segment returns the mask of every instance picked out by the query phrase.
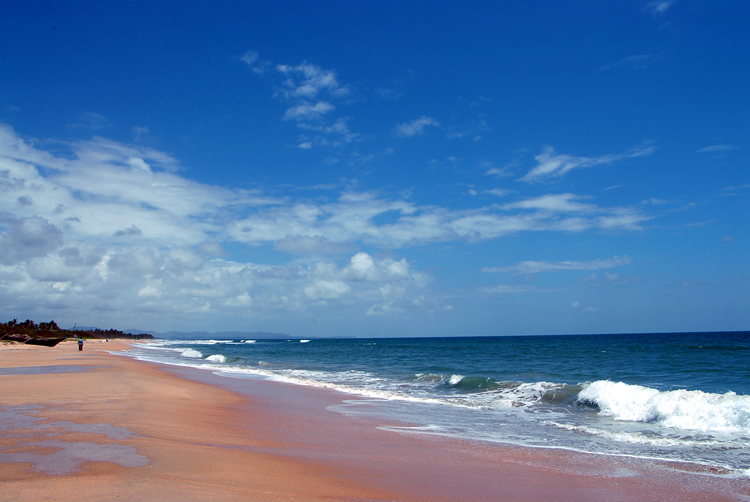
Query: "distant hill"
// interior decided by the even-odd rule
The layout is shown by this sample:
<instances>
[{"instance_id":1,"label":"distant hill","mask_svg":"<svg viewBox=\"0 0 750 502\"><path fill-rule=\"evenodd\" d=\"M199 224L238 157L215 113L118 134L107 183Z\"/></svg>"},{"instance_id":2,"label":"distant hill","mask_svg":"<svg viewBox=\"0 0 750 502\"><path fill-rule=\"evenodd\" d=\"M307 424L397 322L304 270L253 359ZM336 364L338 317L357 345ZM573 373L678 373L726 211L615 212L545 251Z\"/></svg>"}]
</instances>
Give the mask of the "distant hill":
<instances>
[{"instance_id":1,"label":"distant hill","mask_svg":"<svg viewBox=\"0 0 750 502\"><path fill-rule=\"evenodd\" d=\"M283 333L260 332L224 331L211 333L203 331L187 332L175 331L163 332L145 331L134 329L129 329L124 332L136 335L148 334L160 339L198 339L202 340L209 339L229 339L233 340L246 339L299 339L302 337L293 336Z\"/></svg>"}]
</instances>

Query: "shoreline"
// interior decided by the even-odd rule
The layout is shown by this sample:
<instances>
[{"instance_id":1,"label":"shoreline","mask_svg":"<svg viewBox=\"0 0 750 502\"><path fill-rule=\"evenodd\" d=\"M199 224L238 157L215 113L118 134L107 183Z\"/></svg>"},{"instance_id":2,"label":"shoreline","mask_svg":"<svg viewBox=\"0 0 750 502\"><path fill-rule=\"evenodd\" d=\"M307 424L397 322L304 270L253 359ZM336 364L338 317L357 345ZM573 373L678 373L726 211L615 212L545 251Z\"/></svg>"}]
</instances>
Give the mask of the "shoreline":
<instances>
[{"instance_id":1,"label":"shoreline","mask_svg":"<svg viewBox=\"0 0 750 502\"><path fill-rule=\"evenodd\" d=\"M352 397L332 391L258 380L228 378L203 370L140 361L108 352L126 350L133 341L88 342L81 353L71 341L51 347L0 348L0 411L6 419L0 430L0 500L37 500L53 494L57 500L105 500L125 496L149 500L178 498L193 500L524 500L743 500L750 498L750 481L691 472L686 467L642 459L606 457L569 451L487 444L386 430L376 421L349 417L327 409ZM32 373L37 367L57 367L55 371ZM15 367L11 375L2 372Z\"/></svg>"}]
</instances>

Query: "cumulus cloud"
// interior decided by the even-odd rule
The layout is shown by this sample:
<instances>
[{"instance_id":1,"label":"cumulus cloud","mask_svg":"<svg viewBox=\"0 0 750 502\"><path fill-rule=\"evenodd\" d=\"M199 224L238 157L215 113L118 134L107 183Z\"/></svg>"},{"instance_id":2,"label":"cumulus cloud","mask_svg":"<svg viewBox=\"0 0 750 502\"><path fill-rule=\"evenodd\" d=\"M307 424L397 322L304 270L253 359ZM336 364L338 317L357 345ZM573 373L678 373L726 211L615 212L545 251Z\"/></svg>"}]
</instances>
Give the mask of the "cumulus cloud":
<instances>
[{"instance_id":1,"label":"cumulus cloud","mask_svg":"<svg viewBox=\"0 0 750 502\"><path fill-rule=\"evenodd\" d=\"M599 259L585 262L575 261L562 261L558 262L540 261L522 261L515 265L506 267L488 267L480 269L484 272L489 273L503 272L516 275L523 274L529 274L576 270L599 270L625 266L632 264L632 259L626 256L619 257L615 256L610 259Z\"/></svg>"},{"instance_id":2,"label":"cumulus cloud","mask_svg":"<svg viewBox=\"0 0 750 502\"><path fill-rule=\"evenodd\" d=\"M30 258L45 256L60 247L63 242L63 233L59 228L40 216L33 216L11 221L9 230L0 236L0 263L7 265L12 265L26 260Z\"/></svg>"},{"instance_id":3,"label":"cumulus cloud","mask_svg":"<svg viewBox=\"0 0 750 502\"><path fill-rule=\"evenodd\" d=\"M351 288L345 283L341 281L332 281L320 280L304 288L304 292L310 299L317 300L331 300L336 299L350 292Z\"/></svg>"},{"instance_id":4,"label":"cumulus cloud","mask_svg":"<svg viewBox=\"0 0 750 502\"><path fill-rule=\"evenodd\" d=\"M400 124L396 127L396 135L403 137L410 137L422 134L425 127L430 126L436 127L440 125L438 121L428 116L423 116L408 122Z\"/></svg>"},{"instance_id":5,"label":"cumulus cloud","mask_svg":"<svg viewBox=\"0 0 750 502\"><path fill-rule=\"evenodd\" d=\"M413 309L440 310L443 306L429 294L430 276L403 258L389 257L402 247L460 240L478 242L521 232L577 232L606 229L633 230L649 217L642 207L603 207L575 194L552 194L462 210L418 203L371 192L345 191L334 198L300 197L297 189L273 197L262 191L225 188L198 183L179 175L180 163L168 153L102 138L55 144L55 154L40 148L45 143L22 138L6 125L0 124L0 251L0 301L8 312L59 309L70 316L117 315L137 312L140 319L187 321L212 315L269 318L293 313L306 315L326 305L345 308L354 315L400 315ZM287 264L282 254L271 258L272 264L252 262L241 250L270 248L293 256ZM385 250L386 257L356 249Z\"/></svg>"},{"instance_id":6,"label":"cumulus cloud","mask_svg":"<svg viewBox=\"0 0 750 502\"><path fill-rule=\"evenodd\" d=\"M561 177L574 169L588 167L616 162L621 160L651 154L655 149L655 147L644 147L631 148L628 152L620 154L613 154L596 157L580 157L563 154L557 154L552 147L546 147L544 152L535 157L538 163L535 167L520 179L522 181L532 182L543 181L553 178Z\"/></svg>"}]
</instances>

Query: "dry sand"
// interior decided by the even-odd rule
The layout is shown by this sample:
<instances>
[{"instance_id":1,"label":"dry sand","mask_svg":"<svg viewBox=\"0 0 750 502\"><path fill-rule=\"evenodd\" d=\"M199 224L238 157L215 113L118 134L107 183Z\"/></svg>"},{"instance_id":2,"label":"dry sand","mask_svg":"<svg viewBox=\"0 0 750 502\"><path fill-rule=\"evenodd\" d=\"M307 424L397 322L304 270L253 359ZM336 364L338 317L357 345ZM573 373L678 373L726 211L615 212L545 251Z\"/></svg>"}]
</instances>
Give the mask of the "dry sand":
<instances>
[{"instance_id":1,"label":"dry sand","mask_svg":"<svg viewBox=\"0 0 750 502\"><path fill-rule=\"evenodd\" d=\"M108 353L128 348L130 341L88 341L82 353L72 341L50 348L0 343L0 501L47 500L239 500L268 501L376 500L537 501L750 500L750 483L747 478L729 479L704 472L690 472L691 467L548 450L503 447L404 435L383 430L367 420L348 418L326 409L342 401L343 395L267 382L230 380L196 370L176 369L145 363Z\"/></svg>"}]
</instances>

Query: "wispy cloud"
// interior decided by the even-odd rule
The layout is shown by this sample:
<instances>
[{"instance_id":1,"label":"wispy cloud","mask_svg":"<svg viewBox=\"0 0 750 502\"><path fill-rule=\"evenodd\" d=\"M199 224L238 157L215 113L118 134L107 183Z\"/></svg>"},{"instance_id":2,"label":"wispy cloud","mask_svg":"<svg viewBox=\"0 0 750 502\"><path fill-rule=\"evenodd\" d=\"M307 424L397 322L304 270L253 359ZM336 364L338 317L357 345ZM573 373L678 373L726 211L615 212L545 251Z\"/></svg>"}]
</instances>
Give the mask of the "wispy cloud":
<instances>
[{"instance_id":1,"label":"wispy cloud","mask_svg":"<svg viewBox=\"0 0 750 502\"><path fill-rule=\"evenodd\" d=\"M748 189L750 188L750 184L743 184L745 185L733 186L728 186L723 189L724 191L728 191L732 192L737 191L743 189Z\"/></svg>"},{"instance_id":2,"label":"wispy cloud","mask_svg":"<svg viewBox=\"0 0 750 502\"><path fill-rule=\"evenodd\" d=\"M624 285L642 282L641 277L622 277L618 274L610 272L606 272L602 275L600 275L595 272L583 278L584 281L594 283L600 283L616 285Z\"/></svg>"},{"instance_id":3,"label":"wispy cloud","mask_svg":"<svg viewBox=\"0 0 750 502\"><path fill-rule=\"evenodd\" d=\"M701 148L694 153L709 153L724 152L734 150L738 148L734 145L724 144L716 145Z\"/></svg>"},{"instance_id":4,"label":"wispy cloud","mask_svg":"<svg viewBox=\"0 0 750 502\"><path fill-rule=\"evenodd\" d=\"M649 68L662 59L663 59L666 53L652 53L650 54L641 54L624 57L616 62L604 65L600 69L600 71L606 71L619 68L634 70L643 70Z\"/></svg>"},{"instance_id":5,"label":"wispy cloud","mask_svg":"<svg viewBox=\"0 0 750 502\"><path fill-rule=\"evenodd\" d=\"M582 198L571 193L565 193L563 194L549 194L537 197L525 199L517 202L506 204L503 209L531 209L555 212L582 213L597 212L597 206L579 202L575 200Z\"/></svg>"},{"instance_id":6,"label":"wispy cloud","mask_svg":"<svg viewBox=\"0 0 750 502\"><path fill-rule=\"evenodd\" d=\"M487 193L499 197L503 197L513 192L510 190L496 188L494 189L488 190Z\"/></svg>"},{"instance_id":7,"label":"wispy cloud","mask_svg":"<svg viewBox=\"0 0 750 502\"><path fill-rule=\"evenodd\" d=\"M308 149L316 145L336 145L357 140L359 135L349 130L346 117L327 118L336 108L335 104L350 95L351 89L339 81L335 71L325 69L313 63L305 62L297 65L275 64L262 60L257 52L252 50L245 53L240 59L259 75L273 74L277 82L274 96L287 106L282 120L292 121L302 128L319 134L312 142L308 137L300 141L301 148ZM325 140L326 137L335 137L334 141Z\"/></svg>"},{"instance_id":8,"label":"wispy cloud","mask_svg":"<svg viewBox=\"0 0 750 502\"><path fill-rule=\"evenodd\" d=\"M260 75L264 74L270 66L270 62L261 60L257 51L249 50L239 59L247 64L251 69L254 72Z\"/></svg>"},{"instance_id":9,"label":"wispy cloud","mask_svg":"<svg viewBox=\"0 0 750 502\"><path fill-rule=\"evenodd\" d=\"M340 84L334 71L330 70L325 70L317 65L306 62L295 66L283 65L277 65L276 69L287 78L283 83L284 88L282 92L288 97L293 98L314 99L320 94L326 92L339 97L348 95L350 91L347 87Z\"/></svg>"},{"instance_id":10,"label":"wispy cloud","mask_svg":"<svg viewBox=\"0 0 750 502\"><path fill-rule=\"evenodd\" d=\"M295 119L299 121L306 121L319 118L326 113L334 109L334 106L329 103L322 101L320 101L313 103L307 101L303 101L287 109L284 115L284 120Z\"/></svg>"},{"instance_id":11,"label":"wispy cloud","mask_svg":"<svg viewBox=\"0 0 750 502\"><path fill-rule=\"evenodd\" d=\"M438 127L441 124L433 118L427 116L423 116L408 122L400 124L396 127L396 135L403 137L410 137L422 134L425 127L430 126Z\"/></svg>"},{"instance_id":12,"label":"wispy cloud","mask_svg":"<svg viewBox=\"0 0 750 502\"><path fill-rule=\"evenodd\" d=\"M499 177L507 177L516 176L518 169L521 165L520 161L515 160L506 164L500 168L493 166L491 162L485 161L480 162L480 168L486 169L485 174L490 176Z\"/></svg>"},{"instance_id":13,"label":"wispy cloud","mask_svg":"<svg viewBox=\"0 0 750 502\"><path fill-rule=\"evenodd\" d=\"M595 157L582 157L563 154L557 154L552 147L546 147L544 152L535 157L538 163L536 166L519 180L523 181L532 182L543 181L548 179L561 177L574 169L592 167L597 165L608 164L625 159L643 156L652 153L656 148L652 146L640 146L620 154L612 154Z\"/></svg>"},{"instance_id":14,"label":"wispy cloud","mask_svg":"<svg viewBox=\"0 0 750 502\"><path fill-rule=\"evenodd\" d=\"M553 195L523 200L502 206L493 205L481 208L460 211L434 206L418 206L410 202L380 198L371 193L346 192L338 200L321 204L303 203L268 206L230 225L227 229L233 240L253 245L278 241L287 235L324 236L332 242L344 243L361 241L376 246L395 249L407 246L462 240L475 242L494 239L514 233L543 231L580 232L592 229L609 230L636 230L648 217L635 208L603 208L595 205L576 202L573 194ZM376 224L378 217L385 214L392 215L387 224Z\"/></svg>"},{"instance_id":15,"label":"wispy cloud","mask_svg":"<svg viewBox=\"0 0 750 502\"><path fill-rule=\"evenodd\" d=\"M660 0L658 1L652 1L645 4L645 9L655 15L661 15L665 13L675 4L675 0Z\"/></svg>"},{"instance_id":16,"label":"wispy cloud","mask_svg":"<svg viewBox=\"0 0 750 502\"><path fill-rule=\"evenodd\" d=\"M466 126L450 126L446 136L449 139L460 139L465 137L469 137L475 141L479 141L483 138L483 134L491 129L486 119L481 118Z\"/></svg>"},{"instance_id":17,"label":"wispy cloud","mask_svg":"<svg viewBox=\"0 0 750 502\"><path fill-rule=\"evenodd\" d=\"M106 126L108 122L105 116L97 113L89 112L82 112L79 116L77 121L66 126L68 130L80 128L94 130L101 130Z\"/></svg>"},{"instance_id":18,"label":"wispy cloud","mask_svg":"<svg viewBox=\"0 0 750 502\"><path fill-rule=\"evenodd\" d=\"M558 262L540 261L522 261L515 265L506 267L491 267L481 268L482 272L491 273L509 273L514 275L542 273L575 270L599 270L625 266L632 264L632 259L626 256L620 257L616 256L610 259L599 259L585 262L575 261L562 261Z\"/></svg>"}]
</instances>

